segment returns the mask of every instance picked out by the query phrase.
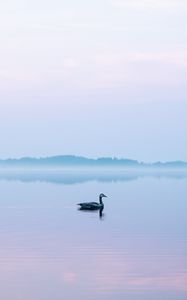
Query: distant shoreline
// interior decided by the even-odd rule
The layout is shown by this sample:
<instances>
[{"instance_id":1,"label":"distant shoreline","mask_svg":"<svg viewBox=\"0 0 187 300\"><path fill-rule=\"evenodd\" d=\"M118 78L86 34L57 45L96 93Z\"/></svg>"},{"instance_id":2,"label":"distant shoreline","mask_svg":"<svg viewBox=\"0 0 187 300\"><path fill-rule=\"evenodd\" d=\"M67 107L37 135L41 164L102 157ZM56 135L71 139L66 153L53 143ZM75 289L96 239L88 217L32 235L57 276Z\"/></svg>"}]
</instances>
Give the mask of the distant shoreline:
<instances>
[{"instance_id":1,"label":"distant shoreline","mask_svg":"<svg viewBox=\"0 0 187 300\"><path fill-rule=\"evenodd\" d=\"M45 157L37 158L29 157L25 157L18 159L8 159L0 160L0 170L10 169L9 170L19 169L23 170L24 169L39 170L43 169L64 170L71 170L79 169L84 170L88 169L97 170L133 170L172 170L187 170L187 162L183 161L176 161L160 162L146 163L135 160L123 158L101 157L96 159L79 156L67 155L61 155L57 156Z\"/></svg>"}]
</instances>

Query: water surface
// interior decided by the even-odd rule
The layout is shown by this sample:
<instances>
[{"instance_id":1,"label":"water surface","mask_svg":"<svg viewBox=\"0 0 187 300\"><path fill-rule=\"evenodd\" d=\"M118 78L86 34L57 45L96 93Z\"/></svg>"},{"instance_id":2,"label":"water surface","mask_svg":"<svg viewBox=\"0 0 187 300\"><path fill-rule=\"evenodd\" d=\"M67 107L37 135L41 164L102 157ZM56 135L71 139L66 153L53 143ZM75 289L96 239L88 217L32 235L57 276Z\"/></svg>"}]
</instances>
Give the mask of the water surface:
<instances>
[{"instance_id":1,"label":"water surface","mask_svg":"<svg viewBox=\"0 0 187 300\"><path fill-rule=\"evenodd\" d=\"M8 300L44 300L76 299L99 300L103 299L154 300L172 300L187 299L187 220L186 216L187 182L187 175L182 172L147 173L125 172L118 173L108 172L69 172L65 173L57 172L9 172L0 172L0 189L1 193L0 204L0 298ZM81 201L95 201L101 191L109 196L105 201L105 208L101 219L98 212L83 212L78 210L76 204Z\"/></svg>"}]
</instances>

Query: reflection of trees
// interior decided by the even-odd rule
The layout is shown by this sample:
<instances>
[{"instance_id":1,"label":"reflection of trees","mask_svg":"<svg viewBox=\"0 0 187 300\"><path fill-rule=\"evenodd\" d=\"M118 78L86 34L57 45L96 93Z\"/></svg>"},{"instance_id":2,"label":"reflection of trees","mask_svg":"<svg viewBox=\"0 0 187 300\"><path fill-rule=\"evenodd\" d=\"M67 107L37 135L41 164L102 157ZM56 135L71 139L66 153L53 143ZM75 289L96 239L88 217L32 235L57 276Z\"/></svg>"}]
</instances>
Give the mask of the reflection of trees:
<instances>
[{"instance_id":1,"label":"reflection of trees","mask_svg":"<svg viewBox=\"0 0 187 300\"><path fill-rule=\"evenodd\" d=\"M105 171L101 170L77 171L79 170L64 171L56 170L48 170L42 171L38 170L14 171L16 170L10 171L0 171L0 180L16 181L15 180L26 182L47 182L57 184L71 184L82 183L90 181L109 182L119 182L137 180L144 177L165 178L176 179L180 180L181 179L187 178L187 171L177 171L173 170L165 171L151 171L137 170L139 171L133 170L123 170L125 171L119 170L110 170Z\"/></svg>"}]
</instances>

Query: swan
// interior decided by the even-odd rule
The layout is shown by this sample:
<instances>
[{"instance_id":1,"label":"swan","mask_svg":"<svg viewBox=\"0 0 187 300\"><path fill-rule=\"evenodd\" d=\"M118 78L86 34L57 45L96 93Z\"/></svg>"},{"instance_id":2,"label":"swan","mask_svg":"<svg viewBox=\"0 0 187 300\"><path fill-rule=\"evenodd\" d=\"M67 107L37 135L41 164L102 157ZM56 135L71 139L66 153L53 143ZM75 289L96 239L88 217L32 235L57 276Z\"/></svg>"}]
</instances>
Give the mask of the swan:
<instances>
[{"instance_id":1,"label":"swan","mask_svg":"<svg viewBox=\"0 0 187 300\"><path fill-rule=\"evenodd\" d=\"M102 198L107 197L105 194L101 193L99 196L99 203L95 202L90 202L80 203L76 204L79 205L81 210L96 210L100 209L100 210L102 209L103 211L104 205L104 204L102 200Z\"/></svg>"}]
</instances>

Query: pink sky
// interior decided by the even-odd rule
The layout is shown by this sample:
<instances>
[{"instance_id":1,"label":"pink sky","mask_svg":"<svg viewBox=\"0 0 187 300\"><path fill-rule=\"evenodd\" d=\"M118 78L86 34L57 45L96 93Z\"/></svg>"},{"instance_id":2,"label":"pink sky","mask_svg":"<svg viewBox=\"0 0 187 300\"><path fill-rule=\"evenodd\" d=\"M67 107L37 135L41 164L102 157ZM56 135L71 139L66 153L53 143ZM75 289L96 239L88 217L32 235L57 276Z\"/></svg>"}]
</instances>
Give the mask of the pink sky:
<instances>
[{"instance_id":1,"label":"pink sky","mask_svg":"<svg viewBox=\"0 0 187 300\"><path fill-rule=\"evenodd\" d=\"M187 160L187 146L183 137L187 126L185 114L186 106L187 67L186 18L187 6L186 1L169 0L119 0L95 1L89 4L82 0L58 1L35 1L9 0L1 4L0 18L1 38L0 63L0 133L2 137L1 157L32 155L37 156L69 153L90 156L111 155L135 158L142 160L155 160L180 159Z\"/></svg>"}]
</instances>

